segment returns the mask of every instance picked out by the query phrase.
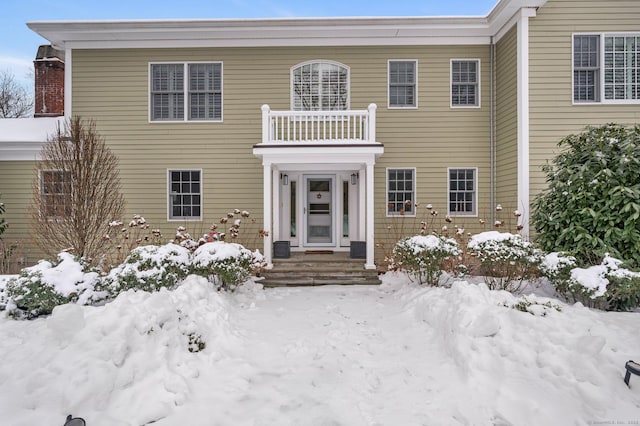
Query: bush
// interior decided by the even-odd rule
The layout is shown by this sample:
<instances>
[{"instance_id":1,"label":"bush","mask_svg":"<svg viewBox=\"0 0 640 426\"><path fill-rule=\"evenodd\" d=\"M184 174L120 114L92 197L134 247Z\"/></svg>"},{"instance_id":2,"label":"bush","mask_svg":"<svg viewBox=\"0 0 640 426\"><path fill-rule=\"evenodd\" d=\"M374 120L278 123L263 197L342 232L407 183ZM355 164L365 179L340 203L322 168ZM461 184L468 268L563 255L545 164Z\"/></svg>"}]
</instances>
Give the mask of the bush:
<instances>
[{"instance_id":1,"label":"bush","mask_svg":"<svg viewBox=\"0 0 640 426\"><path fill-rule=\"evenodd\" d=\"M614 257L633 262L636 266L640 265L640 160L640 127L630 128L611 124L596 128L588 128L581 134L568 136L560 141L559 145L564 151L543 168L550 186L533 201L532 221L537 231L537 242L546 252L561 251L571 252L583 264L593 264L610 252Z\"/></svg>"},{"instance_id":2,"label":"bush","mask_svg":"<svg viewBox=\"0 0 640 426\"><path fill-rule=\"evenodd\" d=\"M0 309L6 309L11 317L30 319L43 315L50 314L55 306L67 303L89 304L97 296L94 290L100 278L98 270L92 268L86 260L75 257L67 252L59 253L55 261L41 261L36 265L22 270L19 277L8 281L5 291L5 301L0 304Z\"/></svg>"},{"instance_id":3,"label":"bush","mask_svg":"<svg viewBox=\"0 0 640 426\"><path fill-rule=\"evenodd\" d=\"M217 241L203 244L194 251L191 264L191 273L207 277L213 282L221 288L231 290L235 289L237 285L245 281L251 274L253 270L253 257L251 251L236 243L227 243L220 241Z\"/></svg>"},{"instance_id":4,"label":"bush","mask_svg":"<svg viewBox=\"0 0 640 426\"><path fill-rule=\"evenodd\" d=\"M136 247L131 251L122 264L112 270L104 280L102 287L110 297L115 297L122 292L132 289L152 292L157 291L161 288L172 288L189 273L189 250L174 244L170 243L162 246L149 245Z\"/></svg>"},{"instance_id":5,"label":"bush","mask_svg":"<svg viewBox=\"0 0 640 426\"><path fill-rule=\"evenodd\" d=\"M473 236L469 242L468 249L474 253L482 268L486 283L490 289L496 289L517 292L522 288L524 280L532 279L537 277L538 266L542 257L542 252L534 247L530 242L524 240L520 235L495 231L488 231Z\"/></svg>"},{"instance_id":6,"label":"bush","mask_svg":"<svg viewBox=\"0 0 640 426\"><path fill-rule=\"evenodd\" d=\"M461 251L457 243L454 239L431 235L425 236L418 235L413 237L403 239L398 242L393 249L392 256L392 268L406 271L410 277L417 279L419 284L425 283L437 287L442 271L443 262L450 257L460 255Z\"/></svg>"},{"instance_id":7,"label":"bush","mask_svg":"<svg viewBox=\"0 0 640 426\"><path fill-rule=\"evenodd\" d=\"M563 256L556 253L552 253L546 256L541 266L541 271L554 287L559 295L571 302L579 302L586 306L600 309L622 311L632 310L640 305L640 273L631 271L623 267L622 261L606 255L600 264L584 268L575 268L575 258Z\"/></svg>"}]
</instances>

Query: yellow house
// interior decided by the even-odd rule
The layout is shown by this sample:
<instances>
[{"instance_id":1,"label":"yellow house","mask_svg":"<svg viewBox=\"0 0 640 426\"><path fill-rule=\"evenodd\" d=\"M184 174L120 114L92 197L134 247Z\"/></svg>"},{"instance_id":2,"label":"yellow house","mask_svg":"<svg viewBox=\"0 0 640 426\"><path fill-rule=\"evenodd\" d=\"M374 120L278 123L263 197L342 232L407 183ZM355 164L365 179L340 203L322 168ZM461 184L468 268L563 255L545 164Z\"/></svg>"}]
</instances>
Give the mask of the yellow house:
<instances>
[{"instance_id":1,"label":"yellow house","mask_svg":"<svg viewBox=\"0 0 640 426\"><path fill-rule=\"evenodd\" d=\"M353 242L364 246L364 267L373 270L383 255L375 243L389 238L389 224L415 217L419 223L427 203L471 231L481 219L492 223L495 204L523 212L519 219L523 234L529 235L529 203L545 185L541 166L554 155L558 140L585 127L610 122L636 125L640 120L640 2L619 0L500 0L487 16L461 17L230 19L29 22L29 27L65 53L64 114L96 119L99 131L120 159L122 183L129 213L138 213L168 234L180 225L205 231L231 208L250 211L268 233L263 248L267 263L272 264L274 242L286 242L293 251L319 250L350 251ZM0 134L0 188L10 226L6 238L27 240L28 226L24 212L29 201L35 154L9 155L10 145Z\"/></svg>"}]
</instances>

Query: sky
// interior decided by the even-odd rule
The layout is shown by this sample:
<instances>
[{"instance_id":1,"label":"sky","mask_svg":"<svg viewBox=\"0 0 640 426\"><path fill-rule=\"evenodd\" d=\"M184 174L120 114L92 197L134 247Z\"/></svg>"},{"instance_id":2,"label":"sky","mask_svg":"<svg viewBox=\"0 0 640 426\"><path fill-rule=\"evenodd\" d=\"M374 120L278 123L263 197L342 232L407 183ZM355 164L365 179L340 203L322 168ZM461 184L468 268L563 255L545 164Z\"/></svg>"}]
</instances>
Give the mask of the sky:
<instances>
[{"instance_id":1,"label":"sky","mask_svg":"<svg viewBox=\"0 0 640 426\"><path fill-rule=\"evenodd\" d=\"M57 20L95 20L196 18L267 18L300 17L367 16L485 16L498 0L397 0L393 1L371 0L325 0L321 1L283 0L182 0L178 2L165 0L118 0L104 1L70 0L0 0L2 14L0 18L0 71L9 70L22 85L32 87L32 63L39 45L48 42L27 27L25 22Z\"/></svg>"}]
</instances>

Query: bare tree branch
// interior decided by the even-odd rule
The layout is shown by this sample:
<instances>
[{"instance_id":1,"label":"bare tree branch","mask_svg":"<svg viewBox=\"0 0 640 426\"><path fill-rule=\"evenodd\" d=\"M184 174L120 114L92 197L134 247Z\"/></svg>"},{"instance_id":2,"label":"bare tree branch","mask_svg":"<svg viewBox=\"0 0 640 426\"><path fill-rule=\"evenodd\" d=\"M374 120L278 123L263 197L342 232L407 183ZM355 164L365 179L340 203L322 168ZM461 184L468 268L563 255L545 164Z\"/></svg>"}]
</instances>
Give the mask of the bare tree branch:
<instances>
[{"instance_id":1,"label":"bare tree branch","mask_svg":"<svg viewBox=\"0 0 640 426\"><path fill-rule=\"evenodd\" d=\"M0 72L0 118L18 118L30 116L33 108L33 99L27 92L27 90L16 81L14 75L7 70Z\"/></svg>"},{"instance_id":2,"label":"bare tree branch","mask_svg":"<svg viewBox=\"0 0 640 426\"><path fill-rule=\"evenodd\" d=\"M94 120L84 121L79 117L74 117L66 121L64 128L59 127L43 148L38 166L38 173L33 186L33 197L32 220L35 232L34 238L39 247L48 255L54 255L64 249L71 249L74 254L99 262L107 243L103 237L110 222L121 218L124 210L124 198L121 192L118 159L106 145L104 140L97 131Z\"/></svg>"}]
</instances>

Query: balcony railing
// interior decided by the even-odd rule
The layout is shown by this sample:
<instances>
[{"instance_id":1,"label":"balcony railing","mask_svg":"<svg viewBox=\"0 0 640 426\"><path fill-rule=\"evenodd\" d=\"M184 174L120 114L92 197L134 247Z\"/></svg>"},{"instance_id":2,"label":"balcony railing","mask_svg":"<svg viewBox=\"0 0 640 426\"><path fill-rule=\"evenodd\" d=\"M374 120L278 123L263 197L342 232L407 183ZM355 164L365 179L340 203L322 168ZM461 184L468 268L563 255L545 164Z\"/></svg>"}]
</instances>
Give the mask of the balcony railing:
<instances>
[{"instance_id":1,"label":"balcony railing","mask_svg":"<svg viewBox=\"0 0 640 426\"><path fill-rule=\"evenodd\" d=\"M262 134L262 144L357 144L375 143L376 111L377 106L371 103L367 110L313 111L272 111L268 105L262 105Z\"/></svg>"}]
</instances>

